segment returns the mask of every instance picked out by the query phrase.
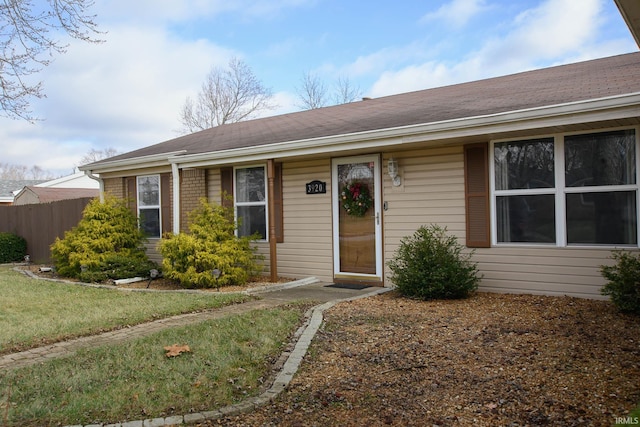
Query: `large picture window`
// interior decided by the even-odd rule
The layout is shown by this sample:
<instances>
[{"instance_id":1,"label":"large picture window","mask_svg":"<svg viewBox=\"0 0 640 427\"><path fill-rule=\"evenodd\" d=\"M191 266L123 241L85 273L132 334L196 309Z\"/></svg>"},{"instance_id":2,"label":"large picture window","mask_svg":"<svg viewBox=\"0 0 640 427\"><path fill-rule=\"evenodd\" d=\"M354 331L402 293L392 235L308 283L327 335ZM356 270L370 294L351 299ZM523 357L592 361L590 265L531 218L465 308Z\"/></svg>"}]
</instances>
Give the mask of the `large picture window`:
<instances>
[{"instance_id":1,"label":"large picture window","mask_svg":"<svg viewBox=\"0 0 640 427\"><path fill-rule=\"evenodd\" d=\"M262 240L266 240L267 232L267 194L265 166L256 166L258 167L239 168L235 169L235 176L234 195L236 215L238 222L238 235L241 237L246 236L250 236L257 233Z\"/></svg>"},{"instance_id":2,"label":"large picture window","mask_svg":"<svg viewBox=\"0 0 640 427\"><path fill-rule=\"evenodd\" d=\"M569 135L520 141L498 142L493 144L493 171L494 239L496 243L533 243L563 245L638 245L637 216L638 190L636 172L637 150L635 130L625 130L576 135Z\"/></svg>"},{"instance_id":3,"label":"large picture window","mask_svg":"<svg viewBox=\"0 0 640 427\"><path fill-rule=\"evenodd\" d=\"M151 175L149 176L141 176L137 177L137 199L138 213L140 228L147 238L161 238L161 225L160 186L160 175Z\"/></svg>"}]
</instances>

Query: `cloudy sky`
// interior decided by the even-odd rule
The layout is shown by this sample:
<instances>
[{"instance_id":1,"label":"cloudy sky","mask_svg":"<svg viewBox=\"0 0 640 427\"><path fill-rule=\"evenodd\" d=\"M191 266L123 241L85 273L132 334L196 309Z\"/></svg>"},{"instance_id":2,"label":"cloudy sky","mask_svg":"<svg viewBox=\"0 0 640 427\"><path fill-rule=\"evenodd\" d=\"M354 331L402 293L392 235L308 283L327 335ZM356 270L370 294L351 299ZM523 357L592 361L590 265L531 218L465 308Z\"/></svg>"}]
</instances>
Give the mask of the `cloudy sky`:
<instances>
[{"instance_id":1,"label":"cloudy sky","mask_svg":"<svg viewBox=\"0 0 640 427\"><path fill-rule=\"evenodd\" d=\"M231 56L243 59L265 86L272 88L278 108L269 115L297 110L296 89L305 73L314 73L330 87L338 76L346 78L366 96L376 97L636 51L637 47L612 0L397 0L95 0L93 12L107 42L99 45L70 41L69 50L39 74L48 98L32 102L33 113L43 120L33 124L0 117L0 163L41 167L57 176L69 174L89 150L111 148L124 152L174 138L180 126L179 113L187 96L196 97L204 78L213 66L226 66Z\"/></svg>"}]
</instances>

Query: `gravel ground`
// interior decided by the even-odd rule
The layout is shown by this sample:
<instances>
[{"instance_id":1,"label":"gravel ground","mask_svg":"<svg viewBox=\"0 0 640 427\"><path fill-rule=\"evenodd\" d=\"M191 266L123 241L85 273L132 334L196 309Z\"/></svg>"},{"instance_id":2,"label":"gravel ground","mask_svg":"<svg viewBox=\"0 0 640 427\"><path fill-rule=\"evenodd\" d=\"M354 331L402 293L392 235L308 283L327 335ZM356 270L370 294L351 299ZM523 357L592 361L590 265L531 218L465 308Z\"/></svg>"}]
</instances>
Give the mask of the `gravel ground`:
<instances>
[{"instance_id":1,"label":"gravel ground","mask_svg":"<svg viewBox=\"0 0 640 427\"><path fill-rule=\"evenodd\" d=\"M212 422L204 425L267 426L611 426L619 416L626 416L640 401L640 317L619 314L610 302L560 297L479 293L468 300L427 302L405 299L392 292L376 297L340 304L325 313L325 323L317 335L299 371L288 388L274 402L251 413Z\"/></svg>"}]
</instances>

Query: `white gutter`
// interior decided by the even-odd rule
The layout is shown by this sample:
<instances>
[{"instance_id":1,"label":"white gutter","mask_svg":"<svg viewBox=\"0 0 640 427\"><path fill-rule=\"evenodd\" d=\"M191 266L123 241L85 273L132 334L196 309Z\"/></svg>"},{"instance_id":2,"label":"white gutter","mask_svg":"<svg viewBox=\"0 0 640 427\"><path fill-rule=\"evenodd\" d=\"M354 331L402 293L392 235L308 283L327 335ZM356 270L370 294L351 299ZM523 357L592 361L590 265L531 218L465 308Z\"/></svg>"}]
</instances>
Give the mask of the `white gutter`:
<instances>
[{"instance_id":1,"label":"white gutter","mask_svg":"<svg viewBox=\"0 0 640 427\"><path fill-rule=\"evenodd\" d=\"M98 181L99 185L99 191L100 203L104 202L104 182L100 177L93 174L91 170L86 170L84 171L85 175L94 180Z\"/></svg>"},{"instance_id":2,"label":"white gutter","mask_svg":"<svg viewBox=\"0 0 640 427\"><path fill-rule=\"evenodd\" d=\"M604 98L527 109L406 126L292 141L213 152L168 157L170 163L178 162L184 167L209 166L241 161L253 161L296 156L363 149L369 149L415 142L423 142L472 136L482 134L516 131L542 127L576 124L588 121L597 121L636 117L640 116L640 92Z\"/></svg>"},{"instance_id":3,"label":"white gutter","mask_svg":"<svg viewBox=\"0 0 640 427\"><path fill-rule=\"evenodd\" d=\"M177 163L171 163L172 171L173 198L172 211L173 209L173 234L180 234L180 184L179 167Z\"/></svg>"}]
</instances>

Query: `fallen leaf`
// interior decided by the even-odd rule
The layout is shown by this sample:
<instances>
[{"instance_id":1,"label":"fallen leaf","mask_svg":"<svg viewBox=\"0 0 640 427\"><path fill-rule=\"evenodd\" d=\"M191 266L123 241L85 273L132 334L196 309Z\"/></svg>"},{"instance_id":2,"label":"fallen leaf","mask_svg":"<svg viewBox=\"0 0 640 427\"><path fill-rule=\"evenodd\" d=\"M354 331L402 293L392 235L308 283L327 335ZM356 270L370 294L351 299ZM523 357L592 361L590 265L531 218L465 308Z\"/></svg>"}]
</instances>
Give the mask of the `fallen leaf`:
<instances>
[{"instance_id":1,"label":"fallen leaf","mask_svg":"<svg viewBox=\"0 0 640 427\"><path fill-rule=\"evenodd\" d=\"M166 357L175 357L179 355L184 352L191 352L190 347L187 345L183 345L181 346L177 344L175 344L171 346L165 346L164 349L166 352L167 350Z\"/></svg>"}]
</instances>

